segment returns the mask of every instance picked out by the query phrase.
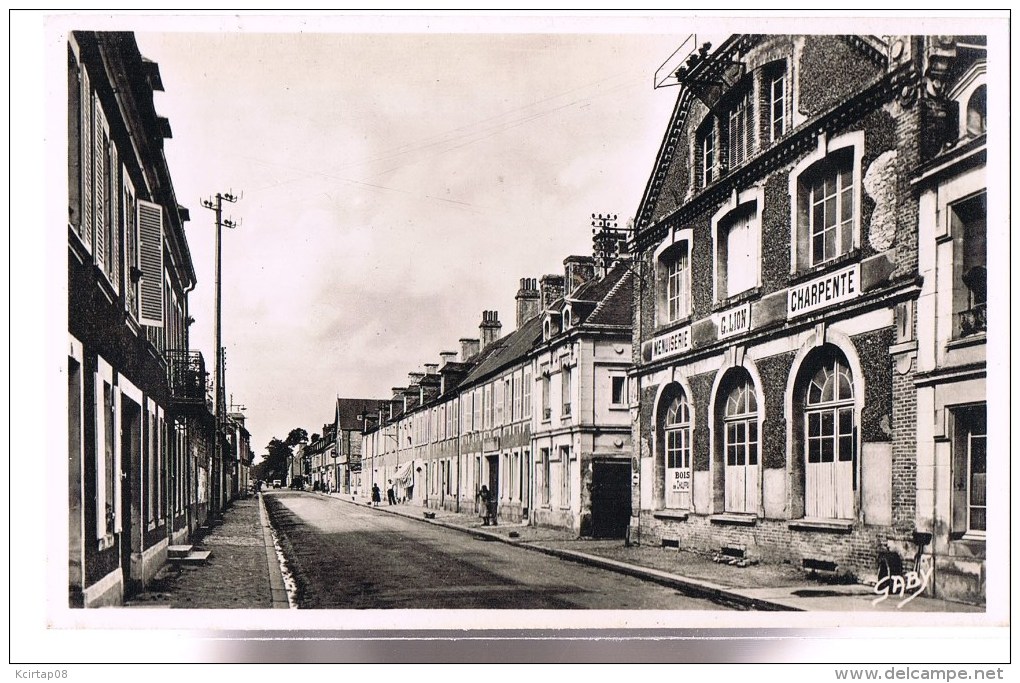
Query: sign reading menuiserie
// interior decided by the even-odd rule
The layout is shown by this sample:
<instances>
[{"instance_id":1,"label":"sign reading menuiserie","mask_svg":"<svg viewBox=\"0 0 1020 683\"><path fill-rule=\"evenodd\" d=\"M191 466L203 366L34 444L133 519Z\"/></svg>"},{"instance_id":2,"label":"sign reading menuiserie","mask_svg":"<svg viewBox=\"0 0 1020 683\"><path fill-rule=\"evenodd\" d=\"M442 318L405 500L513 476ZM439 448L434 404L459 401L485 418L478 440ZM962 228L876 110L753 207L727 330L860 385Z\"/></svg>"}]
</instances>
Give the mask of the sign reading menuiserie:
<instances>
[{"instance_id":1,"label":"sign reading menuiserie","mask_svg":"<svg viewBox=\"0 0 1020 683\"><path fill-rule=\"evenodd\" d=\"M646 344L642 354L647 362L689 351L692 347L690 326L686 326L656 337Z\"/></svg>"},{"instance_id":2,"label":"sign reading menuiserie","mask_svg":"<svg viewBox=\"0 0 1020 683\"><path fill-rule=\"evenodd\" d=\"M792 318L835 304L854 299L860 295L859 278L859 264L853 265L797 285L791 288L788 293L788 318Z\"/></svg>"}]
</instances>

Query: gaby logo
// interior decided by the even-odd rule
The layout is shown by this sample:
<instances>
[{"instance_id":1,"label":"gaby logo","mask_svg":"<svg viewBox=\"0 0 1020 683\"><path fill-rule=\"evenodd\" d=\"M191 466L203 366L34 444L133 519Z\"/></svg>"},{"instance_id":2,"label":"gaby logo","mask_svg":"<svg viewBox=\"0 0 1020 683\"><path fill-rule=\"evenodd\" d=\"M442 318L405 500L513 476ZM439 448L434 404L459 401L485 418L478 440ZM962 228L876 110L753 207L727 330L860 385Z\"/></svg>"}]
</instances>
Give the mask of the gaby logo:
<instances>
[{"instance_id":1,"label":"gaby logo","mask_svg":"<svg viewBox=\"0 0 1020 683\"><path fill-rule=\"evenodd\" d=\"M933 566L921 572L909 571L901 575L893 575L885 576L876 583L874 591L880 596L872 600L872 604L876 605L892 597L904 598L896 605L898 609L903 607L925 591L933 574Z\"/></svg>"}]
</instances>

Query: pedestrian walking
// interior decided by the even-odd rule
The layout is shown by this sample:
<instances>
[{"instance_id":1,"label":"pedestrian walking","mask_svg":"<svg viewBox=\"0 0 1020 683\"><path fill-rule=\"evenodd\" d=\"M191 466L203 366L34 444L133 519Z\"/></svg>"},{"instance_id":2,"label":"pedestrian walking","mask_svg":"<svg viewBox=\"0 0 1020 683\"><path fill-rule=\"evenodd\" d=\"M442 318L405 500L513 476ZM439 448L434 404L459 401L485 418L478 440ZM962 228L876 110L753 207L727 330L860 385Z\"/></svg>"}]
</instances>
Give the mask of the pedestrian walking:
<instances>
[{"instance_id":1,"label":"pedestrian walking","mask_svg":"<svg viewBox=\"0 0 1020 683\"><path fill-rule=\"evenodd\" d=\"M387 491L388 500L388 504L392 505L396 504L396 499L395 490L392 484L392 481L390 481L390 485Z\"/></svg>"},{"instance_id":2,"label":"pedestrian walking","mask_svg":"<svg viewBox=\"0 0 1020 683\"><path fill-rule=\"evenodd\" d=\"M373 506L377 506L381 501L381 494L379 486L377 484L373 484L372 489L372 493L371 497Z\"/></svg>"}]
</instances>

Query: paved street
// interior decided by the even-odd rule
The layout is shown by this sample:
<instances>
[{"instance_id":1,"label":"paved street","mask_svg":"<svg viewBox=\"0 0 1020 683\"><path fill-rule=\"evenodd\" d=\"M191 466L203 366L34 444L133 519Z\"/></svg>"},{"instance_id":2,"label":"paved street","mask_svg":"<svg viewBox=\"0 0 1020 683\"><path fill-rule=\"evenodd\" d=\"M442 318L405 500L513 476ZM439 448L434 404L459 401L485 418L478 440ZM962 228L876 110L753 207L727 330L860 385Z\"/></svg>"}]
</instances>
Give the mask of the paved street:
<instances>
[{"instance_id":1,"label":"paved street","mask_svg":"<svg viewBox=\"0 0 1020 683\"><path fill-rule=\"evenodd\" d=\"M300 608L505 609L644 609L699 610L724 609L712 602L688 597L670 588L471 535L309 493L282 491L265 495L266 505L298 587L297 603Z\"/></svg>"}]
</instances>

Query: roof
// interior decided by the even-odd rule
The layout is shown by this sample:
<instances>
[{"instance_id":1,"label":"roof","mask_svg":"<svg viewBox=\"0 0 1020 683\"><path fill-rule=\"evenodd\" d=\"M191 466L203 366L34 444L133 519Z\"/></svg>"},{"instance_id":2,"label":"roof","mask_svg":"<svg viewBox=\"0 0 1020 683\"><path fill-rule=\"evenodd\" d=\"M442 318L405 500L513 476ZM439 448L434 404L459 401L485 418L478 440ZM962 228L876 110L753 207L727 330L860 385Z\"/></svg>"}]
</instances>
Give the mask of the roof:
<instances>
[{"instance_id":1,"label":"roof","mask_svg":"<svg viewBox=\"0 0 1020 683\"><path fill-rule=\"evenodd\" d=\"M531 351L542 336L542 315L536 315L527 321L517 330L493 342L483 350L477 357L477 364L467 376L462 384L469 384L482 379L522 359Z\"/></svg>"},{"instance_id":2,"label":"roof","mask_svg":"<svg viewBox=\"0 0 1020 683\"><path fill-rule=\"evenodd\" d=\"M633 323L633 288L634 276L630 269L623 263L617 263L610 272L605 281L615 280L609 290L599 302L592 313L583 321L582 325L606 325L631 327ZM615 270L617 277L609 277L614 275Z\"/></svg>"},{"instance_id":3,"label":"roof","mask_svg":"<svg viewBox=\"0 0 1020 683\"><path fill-rule=\"evenodd\" d=\"M337 398L335 420L341 430L352 431L362 431L363 421L358 419L358 415L378 412L380 405L385 405L389 403L389 399L341 398Z\"/></svg>"}]
</instances>

